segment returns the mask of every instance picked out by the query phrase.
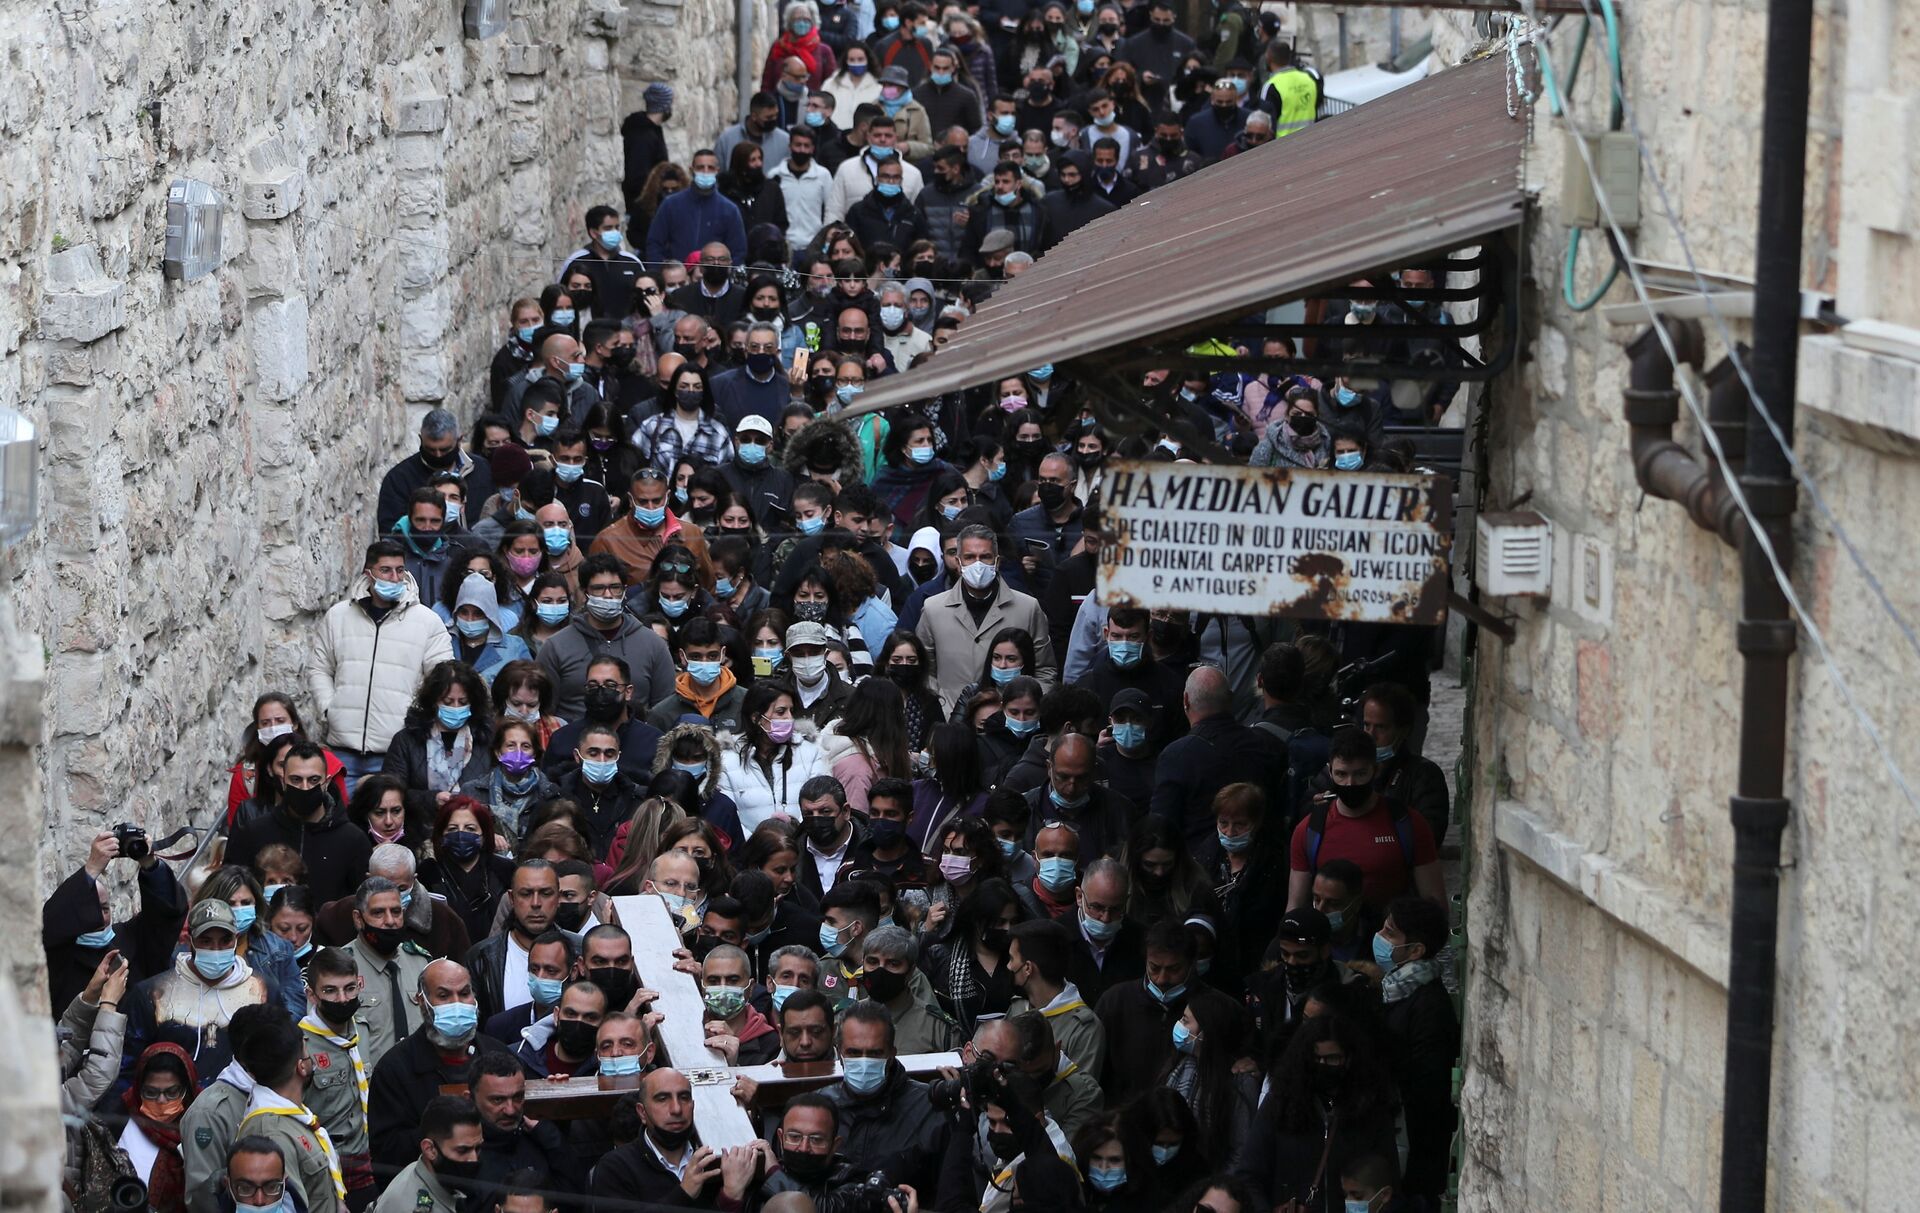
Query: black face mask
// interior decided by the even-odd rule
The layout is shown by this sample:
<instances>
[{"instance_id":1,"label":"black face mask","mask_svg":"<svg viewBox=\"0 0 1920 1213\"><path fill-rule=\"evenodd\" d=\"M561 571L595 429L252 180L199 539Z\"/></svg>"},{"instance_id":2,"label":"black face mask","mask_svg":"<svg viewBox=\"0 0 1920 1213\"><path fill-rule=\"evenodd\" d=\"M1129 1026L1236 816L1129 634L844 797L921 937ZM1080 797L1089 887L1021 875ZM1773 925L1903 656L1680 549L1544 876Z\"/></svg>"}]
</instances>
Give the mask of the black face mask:
<instances>
[{"instance_id":1,"label":"black face mask","mask_svg":"<svg viewBox=\"0 0 1920 1213\"><path fill-rule=\"evenodd\" d=\"M593 301L593 294L591 290L571 289L567 292L573 301L577 313L582 313L591 309Z\"/></svg>"},{"instance_id":2,"label":"black face mask","mask_svg":"<svg viewBox=\"0 0 1920 1213\"><path fill-rule=\"evenodd\" d=\"M1036 500L1050 513L1056 511L1064 504L1067 498L1067 490L1065 486L1043 481L1036 487Z\"/></svg>"},{"instance_id":3,"label":"black face mask","mask_svg":"<svg viewBox=\"0 0 1920 1213\"><path fill-rule=\"evenodd\" d=\"M886 666L886 673L890 680L903 689L918 687L920 680L920 667L916 665L890 665Z\"/></svg>"},{"instance_id":4,"label":"black face mask","mask_svg":"<svg viewBox=\"0 0 1920 1213\"><path fill-rule=\"evenodd\" d=\"M1021 1148L1013 1133L1002 1131L988 1132L988 1143L996 1158L1003 1162L1009 1162L1021 1154Z\"/></svg>"},{"instance_id":5,"label":"black face mask","mask_svg":"<svg viewBox=\"0 0 1920 1213\"><path fill-rule=\"evenodd\" d=\"M618 345L611 350L608 356L608 361L615 367L624 370L630 368L635 361L636 355L635 346Z\"/></svg>"},{"instance_id":6,"label":"black face mask","mask_svg":"<svg viewBox=\"0 0 1920 1213\"><path fill-rule=\"evenodd\" d=\"M1185 625L1168 620L1155 620L1150 623L1150 637L1153 643L1165 649L1177 648L1184 641L1188 630Z\"/></svg>"},{"instance_id":7,"label":"black face mask","mask_svg":"<svg viewBox=\"0 0 1920 1213\"><path fill-rule=\"evenodd\" d=\"M702 266L702 277L708 285L715 288L725 285L729 277L730 267L726 266Z\"/></svg>"},{"instance_id":8,"label":"black face mask","mask_svg":"<svg viewBox=\"0 0 1920 1213\"><path fill-rule=\"evenodd\" d=\"M1343 785L1335 784L1332 789L1342 804L1349 808L1361 808L1369 802L1373 793L1372 781Z\"/></svg>"},{"instance_id":9,"label":"black face mask","mask_svg":"<svg viewBox=\"0 0 1920 1213\"><path fill-rule=\"evenodd\" d=\"M359 996L343 1000L316 999L317 1010L321 1019L336 1028L348 1025L360 1007L361 1001Z\"/></svg>"},{"instance_id":10,"label":"black face mask","mask_svg":"<svg viewBox=\"0 0 1920 1213\"><path fill-rule=\"evenodd\" d=\"M648 1126L645 1131L649 1138L664 1151L678 1151L687 1146L694 1130L691 1126L677 1131L670 1131Z\"/></svg>"},{"instance_id":11,"label":"black face mask","mask_svg":"<svg viewBox=\"0 0 1920 1213\"><path fill-rule=\"evenodd\" d=\"M1159 149L1165 156L1178 156L1182 149L1182 140L1178 138L1157 138L1155 142Z\"/></svg>"},{"instance_id":12,"label":"black face mask","mask_svg":"<svg viewBox=\"0 0 1920 1213\"><path fill-rule=\"evenodd\" d=\"M1174 28L1170 25L1150 24L1149 29L1151 37L1157 41L1165 41L1170 40Z\"/></svg>"},{"instance_id":13,"label":"black face mask","mask_svg":"<svg viewBox=\"0 0 1920 1213\"><path fill-rule=\"evenodd\" d=\"M587 969L587 978L605 993L609 1010L624 1010L639 987L636 974L610 965Z\"/></svg>"},{"instance_id":14,"label":"black face mask","mask_svg":"<svg viewBox=\"0 0 1920 1213\"><path fill-rule=\"evenodd\" d=\"M691 362L698 362L700 351L697 343L690 341L680 341L676 340L673 346L673 352L680 354L683 358Z\"/></svg>"},{"instance_id":15,"label":"black face mask","mask_svg":"<svg viewBox=\"0 0 1920 1213\"><path fill-rule=\"evenodd\" d=\"M1290 993L1296 995L1304 994L1322 974L1324 965L1315 961L1302 964L1283 964L1285 989Z\"/></svg>"},{"instance_id":16,"label":"black face mask","mask_svg":"<svg viewBox=\"0 0 1920 1213\"><path fill-rule=\"evenodd\" d=\"M406 938L404 928L366 926L361 929L361 937L380 955L392 955Z\"/></svg>"},{"instance_id":17,"label":"black face mask","mask_svg":"<svg viewBox=\"0 0 1920 1213\"><path fill-rule=\"evenodd\" d=\"M1326 1099L1333 1099L1344 1087L1347 1075L1345 1065L1328 1065L1316 1063L1313 1068L1311 1076L1311 1086L1315 1093Z\"/></svg>"},{"instance_id":18,"label":"black face mask","mask_svg":"<svg viewBox=\"0 0 1920 1213\"><path fill-rule=\"evenodd\" d=\"M1290 430L1298 436L1305 437L1314 433L1318 427L1319 423L1316 416L1303 413L1292 413L1287 418L1287 424Z\"/></svg>"},{"instance_id":19,"label":"black face mask","mask_svg":"<svg viewBox=\"0 0 1920 1213\"><path fill-rule=\"evenodd\" d=\"M560 1051L569 1057L584 1059L594 1053L597 1039L597 1027L583 1020L557 1020L554 1029L554 1040Z\"/></svg>"},{"instance_id":20,"label":"black face mask","mask_svg":"<svg viewBox=\"0 0 1920 1213\"><path fill-rule=\"evenodd\" d=\"M617 689L596 687L586 689L584 702L586 716L591 720L602 723L609 722L617 718L626 707L626 701Z\"/></svg>"},{"instance_id":21,"label":"black face mask","mask_svg":"<svg viewBox=\"0 0 1920 1213\"><path fill-rule=\"evenodd\" d=\"M983 929L980 933L980 943L987 949L994 952L1004 954L1008 949L1010 942L1010 932L1008 928L995 926Z\"/></svg>"},{"instance_id":22,"label":"black face mask","mask_svg":"<svg viewBox=\"0 0 1920 1213\"><path fill-rule=\"evenodd\" d=\"M422 462L428 467L438 469L450 468L456 463L458 455L457 447L448 450L442 454L436 455L423 448L419 452Z\"/></svg>"},{"instance_id":23,"label":"black face mask","mask_svg":"<svg viewBox=\"0 0 1920 1213\"><path fill-rule=\"evenodd\" d=\"M282 789L283 802L290 811L300 817L310 816L326 802L327 790L323 784L320 788L301 788L287 787Z\"/></svg>"},{"instance_id":24,"label":"black face mask","mask_svg":"<svg viewBox=\"0 0 1920 1213\"><path fill-rule=\"evenodd\" d=\"M479 1158L465 1162L457 1162L442 1155L432 1166L435 1175L448 1180L467 1182L476 1179L480 1166Z\"/></svg>"},{"instance_id":25,"label":"black face mask","mask_svg":"<svg viewBox=\"0 0 1920 1213\"><path fill-rule=\"evenodd\" d=\"M896 973L886 968L867 969L860 980L872 999L882 1003L890 1002L899 997L907 989L909 978L907 974Z\"/></svg>"},{"instance_id":26,"label":"black face mask","mask_svg":"<svg viewBox=\"0 0 1920 1213\"><path fill-rule=\"evenodd\" d=\"M809 816L802 822L802 829L809 841L817 847L823 848L832 844L838 836L841 828L840 824L833 816Z\"/></svg>"},{"instance_id":27,"label":"black face mask","mask_svg":"<svg viewBox=\"0 0 1920 1213\"><path fill-rule=\"evenodd\" d=\"M833 1158L831 1154L816 1154L805 1151L789 1149L783 1146L780 1152L782 1169L803 1184L817 1183L826 1179L832 1170Z\"/></svg>"},{"instance_id":28,"label":"black face mask","mask_svg":"<svg viewBox=\"0 0 1920 1213\"><path fill-rule=\"evenodd\" d=\"M1035 106L1045 106L1051 99L1051 88L1046 86L1037 85L1028 87L1028 101Z\"/></svg>"},{"instance_id":29,"label":"black face mask","mask_svg":"<svg viewBox=\"0 0 1920 1213\"><path fill-rule=\"evenodd\" d=\"M1103 462L1105 455L1104 451L1079 452L1076 457L1079 465L1082 469L1090 471L1099 468Z\"/></svg>"},{"instance_id":30,"label":"black face mask","mask_svg":"<svg viewBox=\"0 0 1920 1213\"><path fill-rule=\"evenodd\" d=\"M577 933L588 915L589 905L584 901L574 903L560 903L555 910L555 922L560 928Z\"/></svg>"},{"instance_id":31,"label":"black face mask","mask_svg":"<svg viewBox=\"0 0 1920 1213\"><path fill-rule=\"evenodd\" d=\"M1023 462L1035 463L1051 449L1044 440L1024 440L1014 442L1010 445L1016 456Z\"/></svg>"}]
</instances>

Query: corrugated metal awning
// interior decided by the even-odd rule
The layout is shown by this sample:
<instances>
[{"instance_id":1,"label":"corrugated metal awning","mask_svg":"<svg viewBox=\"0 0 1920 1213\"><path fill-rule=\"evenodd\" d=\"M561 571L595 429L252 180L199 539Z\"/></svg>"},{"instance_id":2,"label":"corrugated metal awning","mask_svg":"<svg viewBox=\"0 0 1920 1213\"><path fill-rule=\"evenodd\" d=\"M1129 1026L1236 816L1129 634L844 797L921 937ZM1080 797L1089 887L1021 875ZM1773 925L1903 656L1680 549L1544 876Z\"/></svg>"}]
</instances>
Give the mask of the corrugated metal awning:
<instances>
[{"instance_id":1,"label":"corrugated metal awning","mask_svg":"<svg viewBox=\"0 0 1920 1213\"><path fill-rule=\"evenodd\" d=\"M1263 308L1463 245L1520 222L1525 201L1520 163L1528 124L1507 114L1505 58L1496 56L1444 71L1392 94L1166 186L1074 232L1028 270L1001 288L920 368L878 381L842 417L883 409L978 385L1049 363L1064 365L1192 325L1236 319Z\"/></svg>"}]
</instances>

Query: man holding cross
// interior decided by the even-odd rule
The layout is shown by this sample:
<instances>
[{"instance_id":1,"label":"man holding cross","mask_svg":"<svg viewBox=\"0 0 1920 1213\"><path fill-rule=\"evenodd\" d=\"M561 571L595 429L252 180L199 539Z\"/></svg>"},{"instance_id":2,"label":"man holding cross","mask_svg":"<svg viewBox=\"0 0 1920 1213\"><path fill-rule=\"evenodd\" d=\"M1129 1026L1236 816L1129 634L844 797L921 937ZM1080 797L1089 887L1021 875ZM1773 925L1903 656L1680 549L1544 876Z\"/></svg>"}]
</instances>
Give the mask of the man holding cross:
<instances>
[{"instance_id":1,"label":"man holding cross","mask_svg":"<svg viewBox=\"0 0 1920 1213\"><path fill-rule=\"evenodd\" d=\"M659 1068L644 1075L636 1104L642 1131L635 1140L610 1152L595 1169L591 1189L597 1208L620 1209L633 1202L714 1208L721 1197L736 1208L774 1160L765 1142L754 1141L717 1150L694 1142L694 1094L688 1078L677 1069Z\"/></svg>"}]
</instances>

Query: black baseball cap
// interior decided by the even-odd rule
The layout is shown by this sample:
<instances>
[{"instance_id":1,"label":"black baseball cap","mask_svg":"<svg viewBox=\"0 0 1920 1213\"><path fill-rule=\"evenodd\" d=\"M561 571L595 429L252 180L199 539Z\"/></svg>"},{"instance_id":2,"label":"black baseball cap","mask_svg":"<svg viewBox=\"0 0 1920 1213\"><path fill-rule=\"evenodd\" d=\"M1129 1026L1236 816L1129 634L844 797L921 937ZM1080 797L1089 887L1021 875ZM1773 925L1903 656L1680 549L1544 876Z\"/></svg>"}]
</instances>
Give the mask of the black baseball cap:
<instances>
[{"instance_id":1,"label":"black baseball cap","mask_svg":"<svg viewBox=\"0 0 1920 1213\"><path fill-rule=\"evenodd\" d=\"M1327 944L1331 938L1331 926L1325 914L1309 907L1301 907L1290 911L1284 916L1278 935L1279 939L1312 944Z\"/></svg>"}]
</instances>

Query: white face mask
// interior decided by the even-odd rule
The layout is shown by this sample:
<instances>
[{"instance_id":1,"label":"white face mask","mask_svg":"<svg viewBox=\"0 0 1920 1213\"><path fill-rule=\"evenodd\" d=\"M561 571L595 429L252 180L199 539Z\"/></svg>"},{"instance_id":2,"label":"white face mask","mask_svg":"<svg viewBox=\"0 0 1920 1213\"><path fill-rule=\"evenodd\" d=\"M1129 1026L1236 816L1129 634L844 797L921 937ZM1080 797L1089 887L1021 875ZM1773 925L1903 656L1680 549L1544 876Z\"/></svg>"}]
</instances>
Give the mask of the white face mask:
<instances>
[{"instance_id":1,"label":"white face mask","mask_svg":"<svg viewBox=\"0 0 1920 1213\"><path fill-rule=\"evenodd\" d=\"M279 737L293 733L295 728L289 723L261 727L256 730L257 737L262 745L267 745Z\"/></svg>"},{"instance_id":2,"label":"white face mask","mask_svg":"<svg viewBox=\"0 0 1920 1213\"><path fill-rule=\"evenodd\" d=\"M826 675L827 659L823 656L802 657L793 659L792 666L797 679L802 683L812 685L822 680Z\"/></svg>"},{"instance_id":3,"label":"white face mask","mask_svg":"<svg viewBox=\"0 0 1920 1213\"><path fill-rule=\"evenodd\" d=\"M993 584L997 576L997 568L993 563L985 561L977 561L971 564L963 566L961 570L961 577L968 587L978 590L985 589Z\"/></svg>"}]
</instances>

